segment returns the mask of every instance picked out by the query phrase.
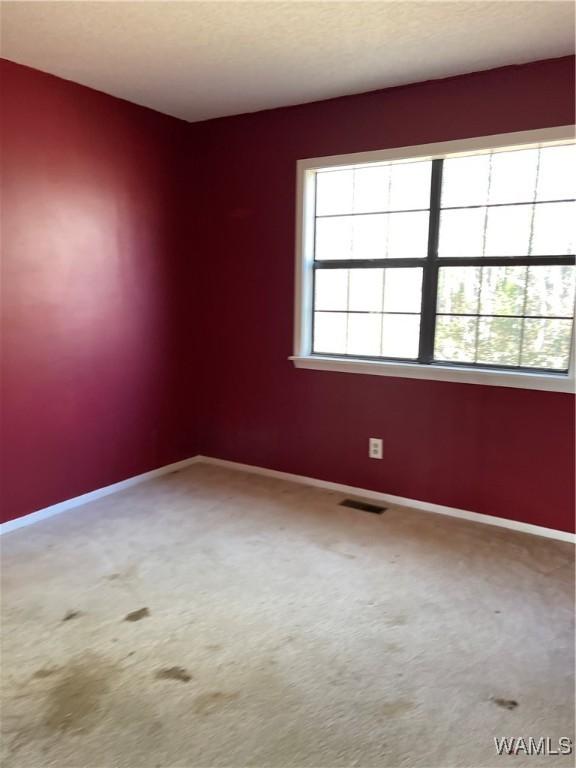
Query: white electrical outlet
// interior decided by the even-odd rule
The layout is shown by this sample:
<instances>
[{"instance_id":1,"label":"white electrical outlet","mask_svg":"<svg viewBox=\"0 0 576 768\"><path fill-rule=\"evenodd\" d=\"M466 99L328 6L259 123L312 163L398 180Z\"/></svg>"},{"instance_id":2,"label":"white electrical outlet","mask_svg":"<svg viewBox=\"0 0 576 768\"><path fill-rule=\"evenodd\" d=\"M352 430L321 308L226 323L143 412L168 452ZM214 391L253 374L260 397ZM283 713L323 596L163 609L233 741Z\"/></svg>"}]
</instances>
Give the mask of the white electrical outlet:
<instances>
[{"instance_id":1,"label":"white electrical outlet","mask_svg":"<svg viewBox=\"0 0 576 768\"><path fill-rule=\"evenodd\" d=\"M375 459L382 459L382 439L376 438L369 438L369 457Z\"/></svg>"}]
</instances>

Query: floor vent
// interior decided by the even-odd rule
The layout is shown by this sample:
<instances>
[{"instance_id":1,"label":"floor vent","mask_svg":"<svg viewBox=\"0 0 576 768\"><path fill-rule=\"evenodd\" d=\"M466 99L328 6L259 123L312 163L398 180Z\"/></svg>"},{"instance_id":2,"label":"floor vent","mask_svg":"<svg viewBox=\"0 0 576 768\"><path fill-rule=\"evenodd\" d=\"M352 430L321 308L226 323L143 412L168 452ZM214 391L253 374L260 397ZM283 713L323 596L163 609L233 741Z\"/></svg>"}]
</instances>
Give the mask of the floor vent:
<instances>
[{"instance_id":1,"label":"floor vent","mask_svg":"<svg viewBox=\"0 0 576 768\"><path fill-rule=\"evenodd\" d=\"M352 499L345 499L339 503L340 505L346 507L371 513L376 514L382 514L387 508L375 505L365 502Z\"/></svg>"}]
</instances>

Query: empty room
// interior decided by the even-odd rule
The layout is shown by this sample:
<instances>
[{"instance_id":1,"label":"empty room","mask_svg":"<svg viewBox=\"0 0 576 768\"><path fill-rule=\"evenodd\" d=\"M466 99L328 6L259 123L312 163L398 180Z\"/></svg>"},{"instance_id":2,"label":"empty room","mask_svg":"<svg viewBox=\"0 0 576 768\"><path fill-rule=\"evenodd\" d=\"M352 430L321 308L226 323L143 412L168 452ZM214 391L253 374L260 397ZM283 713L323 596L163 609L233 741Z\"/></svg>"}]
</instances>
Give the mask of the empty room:
<instances>
[{"instance_id":1,"label":"empty room","mask_svg":"<svg viewBox=\"0 0 576 768\"><path fill-rule=\"evenodd\" d=\"M575 3L562 0L384 1L249 0L8 0L0 2L1 470L1 765L6 768L475 768L574 767L575 336L576 246Z\"/></svg>"}]
</instances>

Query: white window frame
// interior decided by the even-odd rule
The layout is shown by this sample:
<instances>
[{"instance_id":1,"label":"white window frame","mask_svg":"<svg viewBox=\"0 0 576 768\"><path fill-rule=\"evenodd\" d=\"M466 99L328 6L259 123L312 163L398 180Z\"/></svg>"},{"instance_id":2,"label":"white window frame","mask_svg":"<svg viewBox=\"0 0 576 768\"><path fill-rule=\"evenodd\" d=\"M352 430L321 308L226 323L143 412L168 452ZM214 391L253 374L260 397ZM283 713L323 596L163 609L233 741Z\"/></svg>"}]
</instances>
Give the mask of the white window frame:
<instances>
[{"instance_id":1,"label":"white window frame","mask_svg":"<svg viewBox=\"0 0 576 768\"><path fill-rule=\"evenodd\" d=\"M551 373L498 370L486 368L386 361L370 361L313 354L311 333L313 304L314 217L315 182L317 170L336 167L341 168L372 163L415 159L428 160L511 147L531 148L574 140L575 126L569 125L536 130L381 150L298 160L297 165L295 303L293 364L298 368L338 372L422 379L562 392L575 392L576 331L573 332L569 373Z\"/></svg>"}]
</instances>

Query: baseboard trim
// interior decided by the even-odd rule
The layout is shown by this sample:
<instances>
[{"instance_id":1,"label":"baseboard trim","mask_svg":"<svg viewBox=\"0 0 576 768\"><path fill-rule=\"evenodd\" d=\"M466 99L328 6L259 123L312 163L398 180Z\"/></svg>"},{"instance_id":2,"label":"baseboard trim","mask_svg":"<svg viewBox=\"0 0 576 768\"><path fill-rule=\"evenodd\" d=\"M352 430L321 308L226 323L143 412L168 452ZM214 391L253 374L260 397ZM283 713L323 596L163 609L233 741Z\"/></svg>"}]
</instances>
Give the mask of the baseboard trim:
<instances>
[{"instance_id":1,"label":"baseboard trim","mask_svg":"<svg viewBox=\"0 0 576 768\"><path fill-rule=\"evenodd\" d=\"M540 526L436 504L419 500L412 499L314 478L207 456L199 455L196 460L202 463L289 481L377 501L407 507L421 511L439 514L465 520L509 529L525 533L572 543L576 543L576 534Z\"/></svg>"},{"instance_id":2,"label":"baseboard trim","mask_svg":"<svg viewBox=\"0 0 576 768\"><path fill-rule=\"evenodd\" d=\"M566 532L535 525L403 497L267 468L201 455L197 455L126 479L116 483L58 503L4 523L0 524L0 535L35 523L147 481L187 467L193 464L200 463L222 467L238 471L280 479L386 503L407 507L421 511L453 517L571 543L576 543L576 535Z\"/></svg>"},{"instance_id":3,"label":"baseboard trim","mask_svg":"<svg viewBox=\"0 0 576 768\"><path fill-rule=\"evenodd\" d=\"M163 466L81 495L58 503L12 520L0 524L0 535L5 534L59 514L147 481L184 468L200 460L199 456L195 456Z\"/></svg>"}]
</instances>

